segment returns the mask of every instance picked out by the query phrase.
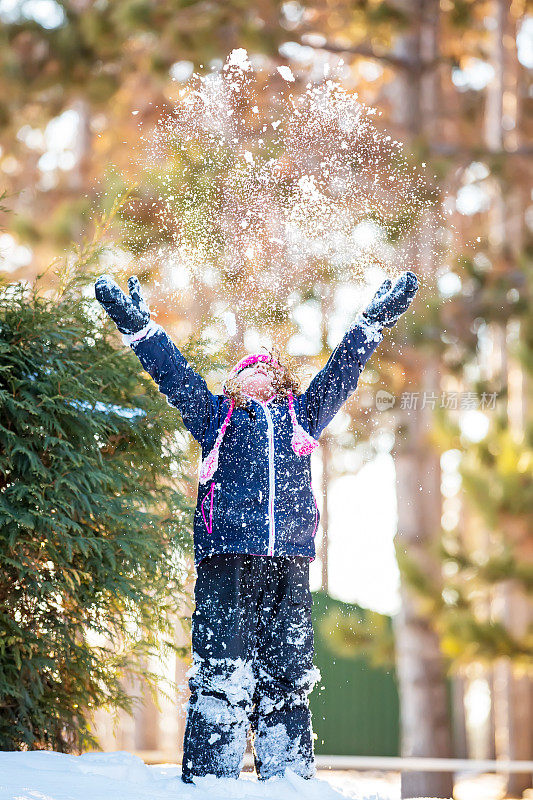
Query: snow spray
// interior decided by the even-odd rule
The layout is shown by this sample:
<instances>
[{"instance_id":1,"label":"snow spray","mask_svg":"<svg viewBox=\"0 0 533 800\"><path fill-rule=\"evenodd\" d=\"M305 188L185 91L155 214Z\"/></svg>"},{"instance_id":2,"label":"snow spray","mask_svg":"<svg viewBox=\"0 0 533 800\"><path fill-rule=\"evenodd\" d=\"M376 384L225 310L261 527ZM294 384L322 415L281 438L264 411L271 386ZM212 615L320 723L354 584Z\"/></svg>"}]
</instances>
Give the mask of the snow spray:
<instances>
[{"instance_id":1,"label":"snow spray","mask_svg":"<svg viewBox=\"0 0 533 800\"><path fill-rule=\"evenodd\" d=\"M157 235L150 258L151 267L157 262L163 282L178 293L192 281L201 294L216 295L231 315L240 314L245 320L257 312L258 297L267 298L271 316L290 313L290 309L310 287L317 293L322 285L376 287L386 275L393 277L405 268L419 272L420 240L411 234L433 203L429 182L403 152L401 144L379 128L380 114L362 104L356 94L342 85L341 76L324 64L305 77L295 76L288 66L273 67L264 57L250 57L244 49L238 49L204 75L194 74L186 83L178 85L169 111L159 119L155 132L143 138L144 171L158 178L151 185L154 196L146 201L157 218Z\"/></svg>"}]
</instances>

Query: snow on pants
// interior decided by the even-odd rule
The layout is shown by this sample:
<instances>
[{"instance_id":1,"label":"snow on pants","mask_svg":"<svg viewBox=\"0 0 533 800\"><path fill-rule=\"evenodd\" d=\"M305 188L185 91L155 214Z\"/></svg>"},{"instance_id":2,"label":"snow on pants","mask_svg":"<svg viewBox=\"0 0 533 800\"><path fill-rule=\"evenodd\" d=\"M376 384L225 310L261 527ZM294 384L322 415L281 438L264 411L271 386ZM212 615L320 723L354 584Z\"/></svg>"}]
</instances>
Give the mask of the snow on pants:
<instances>
[{"instance_id":1,"label":"snow on pants","mask_svg":"<svg viewBox=\"0 0 533 800\"><path fill-rule=\"evenodd\" d=\"M306 779L314 775L313 744L308 696L320 674L313 666L313 634L311 618L312 597L309 588L309 558L296 556L275 557L220 553L205 559L198 565L195 592L196 607L192 621L193 665L189 674L190 696L185 734L182 778L186 781L208 774L224 777L239 777L250 727L256 770L261 780L282 774L287 767Z\"/></svg>"}]
</instances>

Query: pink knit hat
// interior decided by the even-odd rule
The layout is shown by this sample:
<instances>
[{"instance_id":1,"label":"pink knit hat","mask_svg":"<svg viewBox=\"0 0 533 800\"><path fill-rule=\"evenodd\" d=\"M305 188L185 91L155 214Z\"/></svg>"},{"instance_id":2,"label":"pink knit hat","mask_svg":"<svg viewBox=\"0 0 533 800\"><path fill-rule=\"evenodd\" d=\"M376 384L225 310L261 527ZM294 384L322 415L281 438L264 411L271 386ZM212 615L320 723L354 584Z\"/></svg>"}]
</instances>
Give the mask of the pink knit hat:
<instances>
[{"instance_id":1,"label":"pink knit hat","mask_svg":"<svg viewBox=\"0 0 533 800\"><path fill-rule=\"evenodd\" d=\"M231 370L229 374L228 379L235 377L238 373L258 362L270 363L275 367L281 369L281 365L272 358L269 354L260 353L258 354L250 354L242 358Z\"/></svg>"},{"instance_id":2,"label":"pink knit hat","mask_svg":"<svg viewBox=\"0 0 533 800\"><path fill-rule=\"evenodd\" d=\"M289 390L288 397L289 412L293 429L291 444L294 452L300 456L309 455L318 445L318 441L311 436L298 422L294 408L294 396ZM218 456L223 437L231 418L235 403L232 399L225 419L218 433L213 447L209 453L202 462L199 473L199 482L203 484L212 477L218 467ZM280 365L268 354L251 354L240 360L231 370L228 377L233 379L239 372L260 361L270 363L281 369Z\"/></svg>"}]
</instances>

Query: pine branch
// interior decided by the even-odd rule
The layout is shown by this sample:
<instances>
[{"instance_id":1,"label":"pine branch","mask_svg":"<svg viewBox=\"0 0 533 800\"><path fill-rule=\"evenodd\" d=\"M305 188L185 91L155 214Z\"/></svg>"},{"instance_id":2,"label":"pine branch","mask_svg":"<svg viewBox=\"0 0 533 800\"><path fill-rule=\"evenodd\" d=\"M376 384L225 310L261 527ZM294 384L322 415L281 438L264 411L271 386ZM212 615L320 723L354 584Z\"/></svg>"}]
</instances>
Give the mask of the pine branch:
<instances>
[{"instance_id":1,"label":"pine branch","mask_svg":"<svg viewBox=\"0 0 533 800\"><path fill-rule=\"evenodd\" d=\"M446 61L442 58L428 59L412 58L395 55L387 51L377 52L373 46L367 44L351 45L339 44L335 42L321 39L319 43L315 42L312 32L300 35L300 43L304 46L337 54L360 56L381 62L397 69L413 73L422 73L435 68Z\"/></svg>"}]
</instances>

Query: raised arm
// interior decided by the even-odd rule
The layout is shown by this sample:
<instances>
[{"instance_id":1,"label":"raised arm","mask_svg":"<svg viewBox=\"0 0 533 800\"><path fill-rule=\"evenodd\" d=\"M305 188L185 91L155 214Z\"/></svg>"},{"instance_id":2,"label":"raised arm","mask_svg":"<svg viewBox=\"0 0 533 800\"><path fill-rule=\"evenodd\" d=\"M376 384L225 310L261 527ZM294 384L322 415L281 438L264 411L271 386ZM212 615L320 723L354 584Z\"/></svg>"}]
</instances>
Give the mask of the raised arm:
<instances>
[{"instance_id":1,"label":"raised arm","mask_svg":"<svg viewBox=\"0 0 533 800\"><path fill-rule=\"evenodd\" d=\"M418 288L417 277L411 272L404 272L393 287L388 279L381 285L368 306L332 353L326 364L313 379L308 388L299 399L302 413L307 420L309 431L314 438L318 438L349 396L355 391L359 377L366 363L383 338L382 327L392 327L409 306Z\"/></svg>"},{"instance_id":2,"label":"raised arm","mask_svg":"<svg viewBox=\"0 0 533 800\"><path fill-rule=\"evenodd\" d=\"M204 379L195 372L161 326L150 319L150 312L142 297L137 277L131 277L128 281L130 296L126 295L110 276L100 276L95 285L95 296L115 323L123 335L123 341L132 348L146 371L151 375L170 404L178 408L182 414L184 425L199 442L203 443L204 438L217 412L217 398L210 392Z\"/></svg>"}]
</instances>

